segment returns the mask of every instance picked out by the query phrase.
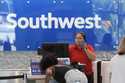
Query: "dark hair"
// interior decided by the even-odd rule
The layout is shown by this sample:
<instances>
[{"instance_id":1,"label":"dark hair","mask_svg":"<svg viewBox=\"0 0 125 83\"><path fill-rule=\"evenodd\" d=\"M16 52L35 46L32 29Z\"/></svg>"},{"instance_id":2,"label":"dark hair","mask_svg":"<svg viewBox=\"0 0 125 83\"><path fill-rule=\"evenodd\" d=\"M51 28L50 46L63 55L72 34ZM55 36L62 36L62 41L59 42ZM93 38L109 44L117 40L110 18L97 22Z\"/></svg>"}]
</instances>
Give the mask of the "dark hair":
<instances>
[{"instance_id":1,"label":"dark hair","mask_svg":"<svg viewBox=\"0 0 125 83\"><path fill-rule=\"evenodd\" d=\"M120 42L118 52L119 55L124 55L125 53L125 37L123 37Z\"/></svg>"},{"instance_id":2,"label":"dark hair","mask_svg":"<svg viewBox=\"0 0 125 83\"><path fill-rule=\"evenodd\" d=\"M44 55L40 62L40 67L42 71L45 71L48 67L53 66L57 64L58 64L58 60L57 60L56 56L55 56L51 54L47 54L49 55Z\"/></svg>"},{"instance_id":3,"label":"dark hair","mask_svg":"<svg viewBox=\"0 0 125 83\"><path fill-rule=\"evenodd\" d=\"M81 34L85 41L86 41L86 37L85 33L81 32L76 32L75 34L75 38L77 34Z\"/></svg>"}]
</instances>

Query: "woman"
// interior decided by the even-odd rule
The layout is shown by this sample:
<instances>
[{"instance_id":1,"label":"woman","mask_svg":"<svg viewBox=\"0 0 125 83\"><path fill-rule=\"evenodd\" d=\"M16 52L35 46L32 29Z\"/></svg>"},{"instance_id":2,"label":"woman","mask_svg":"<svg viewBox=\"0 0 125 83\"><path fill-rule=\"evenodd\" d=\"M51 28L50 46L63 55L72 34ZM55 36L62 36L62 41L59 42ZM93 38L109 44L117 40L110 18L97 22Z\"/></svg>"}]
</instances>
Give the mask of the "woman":
<instances>
[{"instance_id":1,"label":"woman","mask_svg":"<svg viewBox=\"0 0 125 83\"><path fill-rule=\"evenodd\" d=\"M86 42L86 38L85 34L81 32L77 32L75 35L75 39L73 40L75 40L75 44L73 44L69 45L69 56L71 63L78 63L85 64L85 66L83 68L84 71L83 71L86 75L88 79L88 83L93 83L93 75L92 64L92 60L93 62L96 58L95 51L94 53L94 48L91 46L93 45L91 45Z\"/></svg>"},{"instance_id":2,"label":"woman","mask_svg":"<svg viewBox=\"0 0 125 83\"><path fill-rule=\"evenodd\" d=\"M58 65L58 62L56 57L52 55L45 55L41 61L41 62L40 66L42 71L45 71L46 75L50 77L52 76L58 83L87 83L87 79L84 73L81 72L77 69L73 68L70 66L62 65Z\"/></svg>"},{"instance_id":3,"label":"woman","mask_svg":"<svg viewBox=\"0 0 125 83\"><path fill-rule=\"evenodd\" d=\"M111 61L111 74L112 72L111 79L111 83L125 83L125 36L120 42L118 50L118 54L113 57Z\"/></svg>"}]
</instances>

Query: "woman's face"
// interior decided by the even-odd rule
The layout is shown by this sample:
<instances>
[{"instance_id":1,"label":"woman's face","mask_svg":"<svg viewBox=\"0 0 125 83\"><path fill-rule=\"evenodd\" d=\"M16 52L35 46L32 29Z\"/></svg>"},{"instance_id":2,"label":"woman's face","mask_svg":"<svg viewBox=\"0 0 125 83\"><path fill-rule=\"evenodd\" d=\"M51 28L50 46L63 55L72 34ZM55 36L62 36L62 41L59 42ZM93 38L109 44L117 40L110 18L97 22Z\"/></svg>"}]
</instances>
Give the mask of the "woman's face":
<instances>
[{"instance_id":1,"label":"woman's face","mask_svg":"<svg viewBox=\"0 0 125 83\"><path fill-rule=\"evenodd\" d=\"M77 33L75 37L75 43L78 45L82 45L80 44L84 43L84 38L81 33Z\"/></svg>"},{"instance_id":2,"label":"woman's face","mask_svg":"<svg viewBox=\"0 0 125 83\"><path fill-rule=\"evenodd\" d=\"M53 71L54 67L52 66L47 68L45 73L47 74L45 75L52 76L53 75Z\"/></svg>"}]
</instances>

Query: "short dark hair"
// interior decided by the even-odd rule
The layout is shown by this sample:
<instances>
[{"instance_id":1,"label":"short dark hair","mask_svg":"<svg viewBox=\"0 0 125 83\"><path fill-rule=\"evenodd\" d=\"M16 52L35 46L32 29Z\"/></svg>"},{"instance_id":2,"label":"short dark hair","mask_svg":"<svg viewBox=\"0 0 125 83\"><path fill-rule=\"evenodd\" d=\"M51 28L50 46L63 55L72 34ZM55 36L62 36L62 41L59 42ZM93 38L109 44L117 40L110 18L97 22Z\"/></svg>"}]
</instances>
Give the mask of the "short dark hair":
<instances>
[{"instance_id":1,"label":"short dark hair","mask_svg":"<svg viewBox=\"0 0 125 83\"><path fill-rule=\"evenodd\" d=\"M76 32L75 34L75 38L77 34L81 34L85 41L86 41L86 36L84 32Z\"/></svg>"},{"instance_id":2,"label":"short dark hair","mask_svg":"<svg viewBox=\"0 0 125 83\"><path fill-rule=\"evenodd\" d=\"M48 55L44 55L40 62L40 67L41 71L45 71L47 68L55 65L58 64L58 60L57 60L56 56L55 56L52 54L46 54Z\"/></svg>"}]
</instances>

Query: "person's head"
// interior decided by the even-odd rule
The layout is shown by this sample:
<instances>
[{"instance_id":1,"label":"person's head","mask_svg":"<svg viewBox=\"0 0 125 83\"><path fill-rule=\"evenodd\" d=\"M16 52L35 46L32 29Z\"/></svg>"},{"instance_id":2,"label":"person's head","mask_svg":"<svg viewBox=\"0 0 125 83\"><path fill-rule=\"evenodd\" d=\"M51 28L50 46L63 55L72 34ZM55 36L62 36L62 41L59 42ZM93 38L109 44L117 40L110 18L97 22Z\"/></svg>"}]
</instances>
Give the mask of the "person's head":
<instances>
[{"instance_id":1,"label":"person's head","mask_svg":"<svg viewBox=\"0 0 125 83\"><path fill-rule=\"evenodd\" d=\"M120 42L118 50L118 54L120 55L124 55L125 53L125 37L123 37Z\"/></svg>"},{"instance_id":2,"label":"person's head","mask_svg":"<svg viewBox=\"0 0 125 83\"><path fill-rule=\"evenodd\" d=\"M86 40L85 35L85 34L81 32L77 32L76 34L75 32L75 43L80 46L80 45L85 43Z\"/></svg>"},{"instance_id":3,"label":"person's head","mask_svg":"<svg viewBox=\"0 0 125 83\"><path fill-rule=\"evenodd\" d=\"M40 65L41 71L45 71L46 74L51 75L53 74L53 69L56 64L58 64L58 62L57 58L53 55L49 55L51 54L43 56L42 61L41 59Z\"/></svg>"}]
</instances>

